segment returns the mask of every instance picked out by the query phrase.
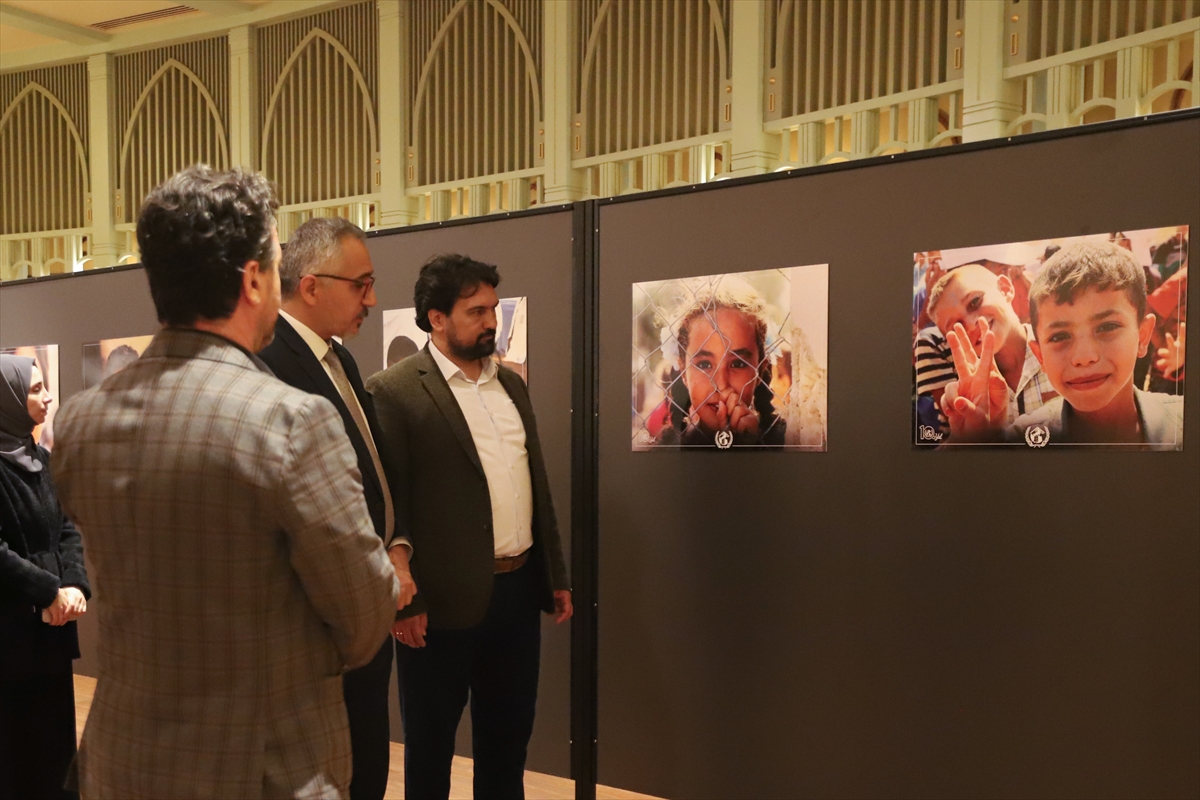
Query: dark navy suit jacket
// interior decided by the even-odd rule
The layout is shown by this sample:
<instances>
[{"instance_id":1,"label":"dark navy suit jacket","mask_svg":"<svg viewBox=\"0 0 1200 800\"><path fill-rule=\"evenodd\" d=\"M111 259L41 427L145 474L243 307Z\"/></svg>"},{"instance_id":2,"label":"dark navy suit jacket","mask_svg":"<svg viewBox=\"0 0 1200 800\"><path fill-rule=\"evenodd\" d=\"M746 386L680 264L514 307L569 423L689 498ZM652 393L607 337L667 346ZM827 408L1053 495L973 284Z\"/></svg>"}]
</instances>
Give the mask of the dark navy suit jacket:
<instances>
[{"instance_id":1,"label":"dark navy suit jacket","mask_svg":"<svg viewBox=\"0 0 1200 800\"><path fill-rule=\"evenodd\" d=\"M258 354L280 380L304 391L324 397L333 403L341 416L348 436L356 453L368 509L376 531L381 538L386 538L385 506L382 485L376 473L368 447L341 395L305 340L282 315L277 320L274 341ZM378 452L385 446L371 395L366 391L356 363L345 347L334 340L332 347L341 360L345 372L365 415ZM399 528L401 516L396 512L397 535L404 535ZM386 465L388 461L380 451L381 462Z\"/></svg>"}]
</instances>

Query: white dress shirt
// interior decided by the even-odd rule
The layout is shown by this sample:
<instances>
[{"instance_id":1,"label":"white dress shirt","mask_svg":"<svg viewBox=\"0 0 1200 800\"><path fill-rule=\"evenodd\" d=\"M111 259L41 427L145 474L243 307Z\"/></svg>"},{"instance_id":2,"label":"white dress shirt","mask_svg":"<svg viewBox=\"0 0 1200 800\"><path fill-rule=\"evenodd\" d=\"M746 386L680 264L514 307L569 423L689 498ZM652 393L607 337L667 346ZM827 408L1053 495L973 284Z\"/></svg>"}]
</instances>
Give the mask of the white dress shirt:
<instances>
[{"instance_id":1,"label":"white dress shirt","mask_svg":"<svg viewBox=\"0 0 1200 800\"><path fill-rule=\"evenodd\" d=\"M330 367L325 360L325 356L331 348L331 344L322 338L306 325L280 308L279 313L301 337L310 348L320 365L336 388L337 384ZM406 536L394 536L387 544L388 549L400 545L406 546L411 553L412 549L411 543ZM353 401L357 407L360 416L366 420L366 416L357 396L352 396ZM368 445L379 452L372 433L369 429L365 433L372 438Z\"/></svg>"},{"instance_id":2,"label":"white dress shirt","mask_svg":"<svg viewBox=\"0 0 1200 800\"><path fill-rule=\"evenodd\" d=\"M498 379L497 366L493 360L486 358L478 381L469 381L461 370L430 341L429 349L465 417L487 481L491 501L495 557L516 556L532 546L532 523L533 501L525 429L517 408Z\"/></svg>"}]
</instances>

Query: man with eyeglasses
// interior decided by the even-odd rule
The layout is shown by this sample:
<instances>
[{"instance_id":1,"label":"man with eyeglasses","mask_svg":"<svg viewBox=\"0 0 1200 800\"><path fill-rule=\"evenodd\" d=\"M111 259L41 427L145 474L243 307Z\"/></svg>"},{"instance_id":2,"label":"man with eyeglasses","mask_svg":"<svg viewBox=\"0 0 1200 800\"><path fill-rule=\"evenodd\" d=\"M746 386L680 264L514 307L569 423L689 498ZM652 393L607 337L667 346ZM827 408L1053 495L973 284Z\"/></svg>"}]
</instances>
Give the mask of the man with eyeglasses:
<instances>
[{"instance_id":1,"label":"man with eyeglasses","mask_svg":"<svg viewBox=\"0 0 1200 800\"><path fill-rule=\"evenodd\" d=\"M258 354L283 382L330 400L340 414L357 456L364 494L376 534L384 541L401 587L397 610L409 605L416 591L409 567L410 541L397 529L391 493L378 448L385 446L373 405L352 355L333 337L353 338L376 302L373 267L362 229L341 218L316 218L300 226L288 240L280 268L282 303L273 343ZM351 800L382 800L387 786L390 749L388 695L393 656L391 644L382 644L372 663L343 675L343 687L351 736L353 775L350 790Z\"/></svg>"}]
</instances>

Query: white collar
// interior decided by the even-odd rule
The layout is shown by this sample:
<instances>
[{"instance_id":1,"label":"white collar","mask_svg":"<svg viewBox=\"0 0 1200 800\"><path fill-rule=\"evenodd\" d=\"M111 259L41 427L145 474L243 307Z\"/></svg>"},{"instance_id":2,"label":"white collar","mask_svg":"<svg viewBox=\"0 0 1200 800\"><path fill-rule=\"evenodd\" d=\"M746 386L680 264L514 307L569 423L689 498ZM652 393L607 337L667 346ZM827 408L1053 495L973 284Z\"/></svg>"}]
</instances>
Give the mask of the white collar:
<instances>
[{"instance_id":1,"label":"white collar","mask_svg":"<svg viewBox=\"0 0 1200 800\"><path fill-rule=\"evenodd\" d=\"M435 343L430 339L428 347L440 371L447 382L452 378L456 376L469 383L471 382L457 365L441 352ZM496 376L496 363L490 358L484 358L482 370L479 378L475 383L484 383Z\"/></svg>"},{"instance_id":2,"label":"white collar","mask_svg":"<svg viewBox=\"0 0 1200 800\"><path fill-rule=\"evenodd\" d=\"M310 348L318 360L322 361L332 346L305 324L280 308L279 314L292 326Z\"/></svg>"}]
</instances>

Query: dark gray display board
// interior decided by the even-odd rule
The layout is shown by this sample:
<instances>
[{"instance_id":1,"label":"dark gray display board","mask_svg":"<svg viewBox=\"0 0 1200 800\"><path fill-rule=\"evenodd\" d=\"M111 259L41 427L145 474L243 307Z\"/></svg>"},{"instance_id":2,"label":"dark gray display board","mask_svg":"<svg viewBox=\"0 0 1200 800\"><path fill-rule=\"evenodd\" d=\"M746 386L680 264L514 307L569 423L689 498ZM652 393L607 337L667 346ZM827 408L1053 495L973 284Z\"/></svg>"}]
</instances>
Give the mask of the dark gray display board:
<instances>
[{"instance_id":1,"label":"dark gray display board","mask_svg":"<svg viewBox=\"0 0 1200 800\"><path fill-rule=\"evenodd\" d=\"M498 293L503 297L528 296L529 386L545 456L561 534L569 563L570 531L572 248L572 214L568 211L485 221L469 224L380 235L367 240L377 277L378 304L361 328L360 335L347 343L365 377L383 367L382 310L413 306L413 287L421 265L437 253L461 253L499 266L502 279ZM543 617L542 665L537 718L529 752L528 769L564 776L569 774L570 639L568 625L556 626L551 618ZM464 723L459 730L459 754L470 755L470 726ZM402 742L398 708L393 697L393 739Z\"/></svg>"},{"instance_id":2,"label":"dark gray display board","mask_svg":"<svg viewBox=\"0 0 1200 800\"><path fill-rule=\"evenodd\" d=\"M159 327L144 272L139 268L120 268L57 278L22 282L0 286L0 347L51 344L59 345L60 388L55 397L57 404L83 389L83 345L104 339L153 334ZM75 672L95 677L97 668L96 640L98 632L97 610L104 600L99 596L89 603L89 612L78 623L82 658L75 662Z\"/></svg>"},{"instance_id":3,"label":"dark gray display board","mask_svg":"<svg viewBox=\"0 0 1200 800\"><path fill-rule=\"evenodd\" d=\"M569 208L558 213L543 213L371 237L368 242L377 274L378 303L356 338L347 342L365 378L382 368L382 309L412 306L412 288L420 266L434 253L459 252L500 266L502 295L529 297L529 339L530 387L568 561L570 542L570 453L572 274L572 215ZM85 342L156 332L158 325L143 270L136 268L73 275L56 279L27 281L0 286L0 347L39 344L59 344L62 393L58 402L83 389L82 347ZM543 654L537 723L530 746L528 768L565 777L569 771L569 724L570 642L568 626L557 626L547 618L543 631ZM77 673L95 676L97 616L92 612L80 621L82 659L76 662ZM470 756L469 711L459 735L459 753ZM393 680L392 739L403 741ZM104 601L102 587L90 610Z\"/></svg>"},{"instance_id":4,"label":"dark gray display board","mask_svg":"<svg viewBox=\"0 0 1200 800\"><path fill-rule=\"evenodd\" d=\"M912 448L912 255L915 251L1178 224L1200 229L1200 121L1193 118L744 185L601 205L599 210L600 338L599 782L667 797L936 796L1196 796L1200 782L1200 372L1188 377L1184 452L918 452ZM630 452L631 284L641 281L819 263L829 263L829 452ZM1200 331L1191 332L1190 347L1200 353Z\"/></svg>"}]
</instances>

